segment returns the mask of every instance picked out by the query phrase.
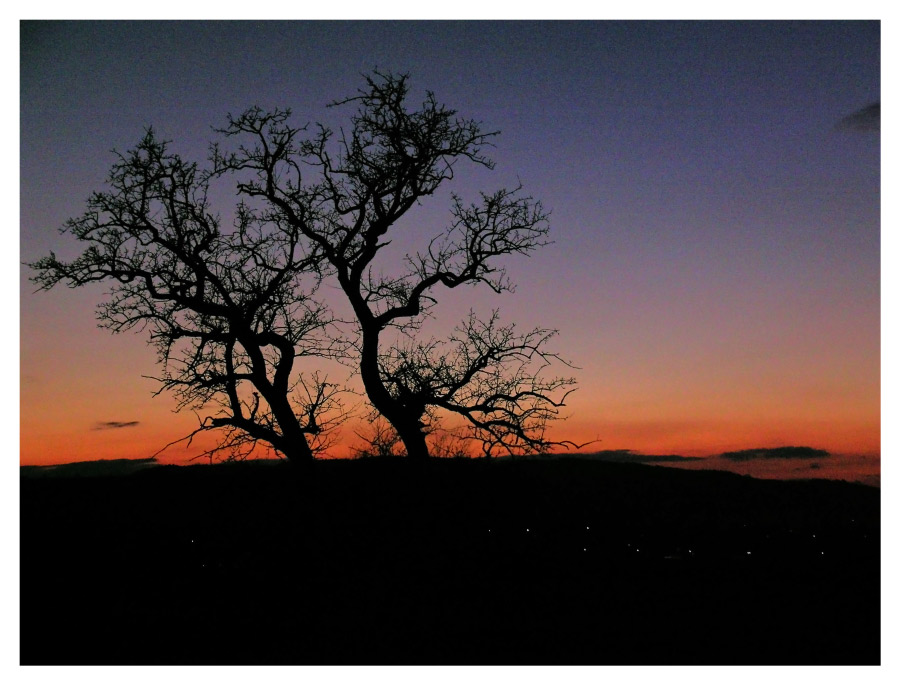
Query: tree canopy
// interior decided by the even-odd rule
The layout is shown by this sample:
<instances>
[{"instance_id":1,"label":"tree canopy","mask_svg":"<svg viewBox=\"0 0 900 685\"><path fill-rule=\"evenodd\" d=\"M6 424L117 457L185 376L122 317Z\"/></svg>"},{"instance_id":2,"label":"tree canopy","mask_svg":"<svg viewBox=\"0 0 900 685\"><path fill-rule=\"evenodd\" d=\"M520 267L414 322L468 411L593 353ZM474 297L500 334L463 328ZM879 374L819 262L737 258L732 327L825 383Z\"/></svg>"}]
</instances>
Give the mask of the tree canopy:
<instances>
[{"instance_id":1,"label":"tree canopy","mask_svg":"<svg viewBox=\"0 0 900 685\"><path fill-rule=\"evenodd\" d=\"M63 230L88 246L78 259L65 263L52 254L32 264L41 289L63 282L74 288L96 280L110 283L109 296L97 309L101 323L112 330L147 329L161 361L160 391L173 391L181 408L218 410L200 421L199 431L223 429L222 448L240 456L262 441L290 459L311 459L346 415L338 395L343 389L316 371L299 372L297 359L312 369L318 360L340 360L361 383L371 412L388 422L409 458L429 457L429 435L456 416L459 437L478 443L482 454L533 452L571 443L550 441L545 430L558 416L575 379L544 374L552 363L567 363L546 348L555 331L537 328L520 333L494 310L486 316L472 312L443 339L425 338L421 324L434 314L440 291L479 285L499 294L513 288L502 258L529 254L549 242L548 212L519 187L484 193L472 204L452 194L449 228L434 235L420 251L404 255L402 274L384 277L385 247L406 228L398 221L454 177L459 162L494 168L485 153L496 133L446 107L429 91L418 108L409 105L408 76L373 72L356 95L330 105L355 108L348 131L292 126L290 111L253 108L229 118L212 147L207 169L185 162L150 130L134 149L117 157L105 190L91 195L84 216L68 221ZM234 182L239 198L233 225L225 229L209 206L208 191L213 182ZM353 320L337 321L322 283L336 284Z\"/></svg>"}]
</instances>

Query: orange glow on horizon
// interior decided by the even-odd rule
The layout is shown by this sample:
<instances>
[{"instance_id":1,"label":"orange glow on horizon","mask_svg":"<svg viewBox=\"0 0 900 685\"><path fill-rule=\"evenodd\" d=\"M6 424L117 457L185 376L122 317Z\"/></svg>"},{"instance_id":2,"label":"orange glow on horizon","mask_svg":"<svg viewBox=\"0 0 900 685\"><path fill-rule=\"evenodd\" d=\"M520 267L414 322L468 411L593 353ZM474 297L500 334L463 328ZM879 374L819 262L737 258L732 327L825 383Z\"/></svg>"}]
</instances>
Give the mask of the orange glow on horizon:
<instances>
[{"instance_id":1,"label":"orange glow on horizon","mask_svg":"<svg viewBox=\"0 0 900 685\"><path fill-rule=\"evenodd\" d=\"M598 420L594 425L586 420L572 419L554 426L549 435L552 440L569 440L583 446L573 449L558 448L553 451L562 454L569 452L588 453L606 450L629 450L643 454L673 454L692 457L709 457L728 451L796 445L809 446L836 454L880 455L880 423L824 422L789 422L761 425L750 422L609 421ZM41 425L32 419L22 421L21 465L46 465L103 459L138 459L150 457L169 443L188 434L195 426L193 416L175 415L167 428L138 426L115 428L85 427L84 423L64 425ZM195 457L216 443L215 433L197 436L189 447L184 443L174 444L157 457L159 462L172 464L203 463ZM350 458L363 443L355 431L362 432L364 424L347 423L343 428L340 441L326 453L325 458ZM266 457L266 450L260 448L257 453Z\"/></svg>"}]
</instances>

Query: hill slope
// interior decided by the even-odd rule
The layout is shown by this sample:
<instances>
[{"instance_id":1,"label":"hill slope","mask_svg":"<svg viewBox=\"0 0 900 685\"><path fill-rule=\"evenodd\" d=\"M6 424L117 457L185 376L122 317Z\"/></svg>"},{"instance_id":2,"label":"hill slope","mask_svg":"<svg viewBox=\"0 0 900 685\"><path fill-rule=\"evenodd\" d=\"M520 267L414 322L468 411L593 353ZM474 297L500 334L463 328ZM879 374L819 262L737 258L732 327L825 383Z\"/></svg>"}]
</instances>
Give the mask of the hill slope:
<instances>
[{"instance_id":1,"label":"hill slope","mask_svg":"<svg viewBox=\"0 0 900 685\"><path fill-rule=\"evenodd\" d=\"M318 463L302 470L283 463L157 468L119 477L22 479L22 663L499 664L859 664L879 662L879 490L861 485L823 481L760 481L731 474L579 460L487 462L446 460L425 464L368 460Z\"/></svg>"}]
</instances>

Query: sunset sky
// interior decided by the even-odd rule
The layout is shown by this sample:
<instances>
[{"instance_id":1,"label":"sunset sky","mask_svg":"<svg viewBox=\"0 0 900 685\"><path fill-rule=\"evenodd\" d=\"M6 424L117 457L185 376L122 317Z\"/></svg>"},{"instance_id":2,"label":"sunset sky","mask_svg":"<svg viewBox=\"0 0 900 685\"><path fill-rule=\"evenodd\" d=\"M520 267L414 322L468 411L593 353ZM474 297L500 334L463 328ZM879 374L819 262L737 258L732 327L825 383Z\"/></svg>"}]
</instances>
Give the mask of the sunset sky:
<instances>
[{"instance_id":1,"label":"sunset sky","mask_svg":"<svg viewBox=\"0 0 900 685\"><path fill-rule=\"evenodd\" d=\"M88 194L102 187L115 150L127 150L151 124L183 157L204 162L213 127L251 106L292 108L295 122L341 122L342 113L324 105L354 93L372 68L410 73L414 103L430 88L440 101L502 133L496 141L494 172L459 165L452 189L466 199L519 182L551 211L552 246L506 263L518 290L498 298L476 290L438 300L437 323L449 331L471 305L483 313L499 305L504 321L559 329L553 347L577 366L578 388L553 436L581 441L600 440L591 448L702 456L755 447L806 445L848 455L880 455L880 132L837 126L842 119L881 99L879 22L506 22L211 22L25 22L21 34L21 262L31 262L51 251L71 259L81 248L57 230L67 218L82 214ZM171 397L154 397L155 355L141 334L112 335L96 326L94 307L106 290L102 287L34 293L27 267L21 269L21 464L44 464L103 458L145 458L197 426L193 414L174 415ZM448 224L446 197L440 195L414 212L425 240ZM197 452L173 447L160 460L179 461ZM221 192L222 212L230 211L234 196ZM348 427L343 448L358 441Z\"/></svg>"}]
</instances>

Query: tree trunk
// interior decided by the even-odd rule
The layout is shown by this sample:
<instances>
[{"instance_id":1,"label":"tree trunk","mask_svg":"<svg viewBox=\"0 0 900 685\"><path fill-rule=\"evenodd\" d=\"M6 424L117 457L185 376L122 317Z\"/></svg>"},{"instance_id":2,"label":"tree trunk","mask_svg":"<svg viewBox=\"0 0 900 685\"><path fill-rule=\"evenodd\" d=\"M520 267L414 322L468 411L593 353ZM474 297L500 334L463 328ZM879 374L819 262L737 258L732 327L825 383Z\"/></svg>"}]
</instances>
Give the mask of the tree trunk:
<instances>
[{"instance_id":1,"label":"tree trunk","mask_svg":"<svg viewBox=\"0 0 900 685\"><path fill-rule=\"evenodd\" d=\"M282 437L281 443L278 447L289 460L302 462L314 460L314 456L302 427L295 414L286 396L269 386L262 387L257 383L257 387L269 403L269 405L281 431Z\"/></svg>"},{"instance_id":2,"label":"tree trunk","mask_svg":"<svg viewBox=\"0 0 900 685\"><path fill-rule=\"evenodd\" d=\"M314 460L314 454L310 448L305 436L301 435L299 439L293 440L290 444L286 445L283 451L288 460L294 463L307 463Z\"/></svg>"},{"instance_id":3,"label":"tree trunk","mask_svg":"<svg viewBox=\"0 0 900 685\"><path fill-rule=\"evenodd\" d=\"M430 457L421 420L422 413L410 409L391 396L385 387L378 368L378 339L380 331L373 326L371 330L363 329L363 342L360 366L361 378L370 401L377 411L393 426L405 447L409 459L426 459Z\"/></svg>"},{"instance_id":4,"label":"tree trunk","mask_svg":"<svg viewBox=\"0 0 900 685\"><path fill-rule=\"evenodd\" d=\"M421 423L417 420L411 422L405 421L401 421L394 424L396 430L406 449L408 458L415 460L423 460L428 459L430 455Z\"/></svg>"}]
</instances>

